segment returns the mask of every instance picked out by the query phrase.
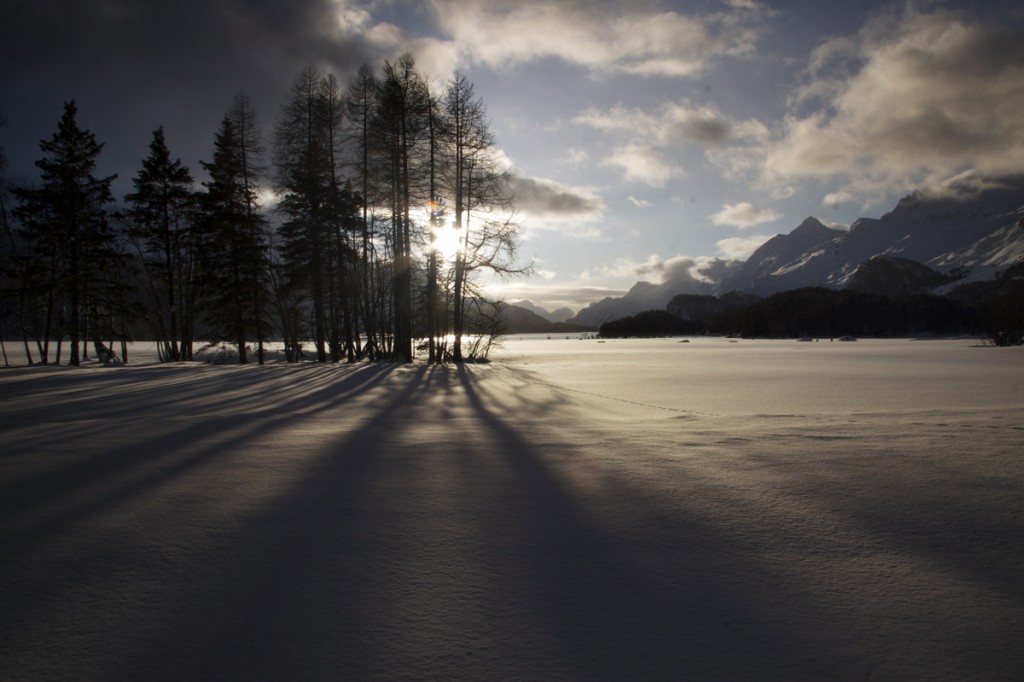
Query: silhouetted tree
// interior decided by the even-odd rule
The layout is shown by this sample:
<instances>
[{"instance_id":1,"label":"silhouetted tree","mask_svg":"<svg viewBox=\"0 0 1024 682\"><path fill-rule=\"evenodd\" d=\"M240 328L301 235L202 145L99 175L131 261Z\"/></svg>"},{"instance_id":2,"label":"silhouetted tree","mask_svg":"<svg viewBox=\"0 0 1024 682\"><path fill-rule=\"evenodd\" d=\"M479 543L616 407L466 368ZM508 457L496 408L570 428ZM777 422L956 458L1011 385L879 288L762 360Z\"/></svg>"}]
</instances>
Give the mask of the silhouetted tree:
<instances>
[{"instance_id":1,"label":"silhouetted tree","mask_svg":"<svg viewBox=\"0 0 1024 682\"><path fill-rule=\"evenodd\" d=\"M215 137L213 156L211 162L201 162L210 179L203 184L207 191L201 196L202 216L202 257L205 315L216 337L230 339L237 345L239 363L248 362L246 340L256 335L258 322L255 313L264 297L266 254L266 244L262 232L252 230L251 212L257 201L254 187L247 186L240 138L230 117L225 117Z\"/></svg>"},{"instance_id":2,"label":"silhouetted tree","mask_svg":"<svg viewBox=\"0 0 1024 682\"><path fill-rule=\"evenodd\" d=\"M410 362L413 358L412 295L412 270L413 204L426 205L430 197L424 197L423 177L417 172L429 132L430 95L426 82L416 69L413 58L407 54L394 63L385 63L374 127L380 164L379 170L391 223L390 236L393 258L393 358L399 362Z\"/></svg>"},{"instance_id":3,"label":"silhouetted tree","mask_svg":"<svg viewBox=\"0 0 1024 682\"><path fill-rule=\"evenodd\" d=\"M453 308L453 359L458 362L463 359L462 338L466 331L466 302L482 299L481 292L473 289L472 275L479 270L487 270L500 275L523 273L526 269L516 267L515 260L519 244L519 229L509 216L500 214L511 211L512 199L508 192L508 175L494 146L494 139L482 100L476 95L472 84L464 74L456 74L449 84L442 101L447 139L447 156L446 188L453 208L454 228L459 236L460 247L454 259Z\"/></svg>"},{"instance_id":4,"label":"silhouetted tree","mask_svg":"<svg viewBox=\"0 0 1024 682\"><path fill-rule=\"evenodd\" d=\"M239 91L234 97L226 115L233 125L239 158L241 174L242 196L245 203L244 230L254 248L250 258L246 259L246 280L251 283L250 312L255 337L258 363L264 364L266 324L264 310L267 299L267 277L266 236L267 226L259 202L260 183L267 171L263 163L264 143L255 108L246 93Z\"/></svg>"},{"instance_id":5,"label":"silhouetted tree","mask_svg":"<svg viewBox=\"0 0 1024 682\"><path fill-rule=\"evenodd\" d=\"M21 235L26 245L31 271L27 281L32 288L31 297L40 307L41 325L37 329L42 361L48 362L48 340L55 334L58 339L57 361L60 362L60 341L66 333L71 343L69 364L80 365L79 343L89 341L89 322L102 322L107 309L115 306L119 300L118 289L124 284L118 277L125 261L110 225L107 207L113 200L110 186L115 176L95 177L96 161L103 147L92 133L78 127L76 104L68 101L56 132L50 139L39 141L44 157L35 162L41 173L39 186L17 188L14 193L20 203L14 211L21 224Z\"/></svg>"},{"instance_id":6,"label":"silhouetted tree","mask_svg":"<svg viewBox=\"0 0 1024 682\"><path fill-rule=\"evenodd\" d=\"M374 275L376 255L371 207L376 190L371 165L374 140L373 130L380 87L378 80L369 65L363 64L355 78L350 82L345 103L349 131L348 140L350 153L349 166L354 169L355 182L360 198L361 215L357 230L361 248L358 276L360 294L359 301L367 355L372 359L376 359L382 354L382 344L377 331L382 328L381 310L384 306L375 305L378 280Z\"/></svg>"},{"instance_id":7,"label":"silhouetted tree","mask_svg":"<svg viewBox=\"0 0 1024 682\"><path fill-rule=\"evenodd\" d=\"M146 274L152 307L149 317L161 360L168 361L188 360L192 359L196 294L197 256L195 222L198 216L192 175L179 159L172 160L161 127L154 131L149 151L133 181L134 191L126 196L131 223L129 233L135 243Z\"/></svg>"}]
</instances>

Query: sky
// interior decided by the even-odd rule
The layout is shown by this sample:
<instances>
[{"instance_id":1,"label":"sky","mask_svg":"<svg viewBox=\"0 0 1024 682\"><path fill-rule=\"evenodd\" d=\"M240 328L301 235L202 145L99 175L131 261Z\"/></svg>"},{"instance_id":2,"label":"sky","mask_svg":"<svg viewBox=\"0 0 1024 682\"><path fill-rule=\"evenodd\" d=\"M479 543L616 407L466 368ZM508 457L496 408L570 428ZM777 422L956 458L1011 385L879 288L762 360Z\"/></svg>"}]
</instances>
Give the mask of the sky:
<instances>
[{"instance_id":1,"label":"sky","mask_svg":"<svg viewBox=\"0 0 1024 682\"><path fill-rule=\"evenodd\" d=\"M304 66L312 65L346 83L364 62L377 66L408 51L439 91L456 70L468 76L486 106L498 148L512 169L523 240L520 260L534 264L535 276L493 289L509 300L526 298L546 307L579 309L596 300L625 293L635 282L695 277L715 259L744 259L769 237L793 230L809 215L837 228L887 212L901 196L916 189L941 189L951 178L983 178L1024 171L1024 5L998 0L822 3L809 0L721 0L608 2L509 0L179 0L12 0L2 12L0 37L0 143L6 152L8 183L32 182L39 141L53 134L65 100L76 100L80 123L105 144L97 172L120 176L114 189L122 197L144 158L154 129L163 125L170 150L201 177L199 161L210 159L214 131L237 91L248 93L269 136L286 89Z\"/></svg>"}]
</instances>

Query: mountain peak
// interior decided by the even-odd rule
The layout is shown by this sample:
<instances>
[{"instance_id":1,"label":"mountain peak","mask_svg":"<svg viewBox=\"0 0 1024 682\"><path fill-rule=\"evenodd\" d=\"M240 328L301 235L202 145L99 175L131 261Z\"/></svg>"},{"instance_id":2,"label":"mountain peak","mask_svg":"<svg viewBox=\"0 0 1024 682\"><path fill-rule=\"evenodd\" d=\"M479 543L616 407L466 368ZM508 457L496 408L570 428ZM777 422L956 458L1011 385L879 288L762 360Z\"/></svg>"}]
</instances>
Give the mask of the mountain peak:
<instances>
[{"instance_id":1,"label":"mountain peak","mask_svg":"<svg viewBox=\"0 0 1024 682\"><path fill-rule=\"evenodd\" d=\"M836 231L828 227L813 216L809 216L796 228L790 233L793 235L827 235Z\"/></svg>"}]
</instances>

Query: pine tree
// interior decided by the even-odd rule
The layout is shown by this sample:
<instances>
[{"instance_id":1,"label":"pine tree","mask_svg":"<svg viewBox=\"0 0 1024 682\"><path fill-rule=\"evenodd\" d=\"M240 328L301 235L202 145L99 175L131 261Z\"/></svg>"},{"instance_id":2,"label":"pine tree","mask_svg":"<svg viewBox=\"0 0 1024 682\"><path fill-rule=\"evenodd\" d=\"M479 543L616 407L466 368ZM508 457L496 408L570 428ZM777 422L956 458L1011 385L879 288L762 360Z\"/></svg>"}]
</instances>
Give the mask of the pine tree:
<instances>
[{"instance_id":1,"label":"pine tree","mask_svg":"<svg viewBox=\"0 0 1024 682\"><path fill-rule=\"evenodd\" d=\"M321 77L313 67L307 67L297 78L282 106L280 118L275 129L275 162L278 188L282 195L278 208L287 217L279 229L282 256L285 262L287 286L294 291L300 291L308 301L313 325L312 334L318 361L326 362L328 327L327 295L329 272L328 246L331 242L327 201L331 183L331 151L325 131Z\"/></svg>"},{"instance_id":2,"label":"pine tree","mask_svg":"<svg viewBox=\"0 0 1024 682\"><path fill-rule=\"evenodd\" d=\"M250 228L250 212L257 200L253 188L247 188L241 142L231 118L225 116L215 137L213 156L211 162L200 162L210 177L203 185L207 191L201 196L202 216L202 259L205 315L215 335L232 340L237 347L239 364L248 362L246 341L256 335L257 321L254 312L265 297L265 242L262 233L254 233Z\"/></svg>"},{"instance_id":3,"label":"pine tree","mask_svg":"<svg viewBox=\"0 0 1024 682\"><path fill-rule=\"evenodd\" d=\"M198 251L195 242L196 199L191 172L178 158L172 161L162 127L154 131L148 154L133 181L135 191L126 196L131 222L130 235L134 240L148 278L154 311L150 318L157 342L160 358L166 362L192 359Z\"/></svg>"},{"instance_id":4,"label":"pine tree","mask_svg":"<svg viewBox=\"0 0 1024 682\"><path fill-rule=\"evenodd\" d=\"M42 361L47 362L48 341L55 333L60 340L66 332L71 342L70 365L80 365L79 343L88 341L91 321L98 325L103 321L104 309L116 305L123 282L115 275L121 271L124 261L111 228L106 207L113 199L110 186L115 176L100 178L95 177L96 161L103 147L92 133L78 127L75 101L66 102L57 131L50 139L39 141L44 156L35 163L41 172L39 187L15 189L19 205L14 212L22 224L22 237L29 247L34 271L34 296L44 307ZM90 331L95 338L102 329L98 326ZM57 360L61 357L59 341Z\"/></svg>"}]
</instances>

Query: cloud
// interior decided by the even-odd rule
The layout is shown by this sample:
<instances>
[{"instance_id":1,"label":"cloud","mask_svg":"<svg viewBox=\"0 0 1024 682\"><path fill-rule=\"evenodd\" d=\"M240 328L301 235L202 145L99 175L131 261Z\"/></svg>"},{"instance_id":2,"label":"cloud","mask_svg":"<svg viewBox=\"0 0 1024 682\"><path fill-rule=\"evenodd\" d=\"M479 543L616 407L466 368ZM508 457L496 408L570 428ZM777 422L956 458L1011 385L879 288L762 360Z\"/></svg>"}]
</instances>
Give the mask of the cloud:
<instances>
[{"instance_id":1,"label":"cloud","mask_svg":"<svg viewBox=\"0 0 1024 682\"><path fill-rule=\"evenodd\" d=\"M685 176L683 169L675 162L666 158L654 148L638 144L629 144L617 149L610 155L603 160L601 165L618 168L623 171L625 181L638 182L657 188L663 187L671 180Z\"/></svg>"},{"instance_id":2,"label":"cloud","mask_svg":"<svg viewBox=\"0 0 1024 682\"><path fill-rule=\"evenodd\" d=\"M627 199L634 207L639 208L647 208L651 206L651 202L636 197L632 195L628 195Z\"/></svg>"},{"instance_id":3,"label":"cloud","mask_svg":"<svg viewBox=\"0 0 1024 682\"><path fill-rule=\"evenodd\" d=\"M719 256L727 260L745 260L758 248L770 239L772 236L760 235L746 237L732 237L717 241L716 246Z\"/></svg>"},{"instance_id":4,"label":"cloud","mask_svg":"<svg viewBox=\"0 0 1024 682\"><path fill-rule=\"evenodd\" d=\"M941 10L925 13L912 9L878 17L854 37L827 41L814 52L808 66L808 81L793 98L794 113L785 120L782 135L766 151L763 168L768 176L784 179L836 176L850 177L850 190L861 194L925 183L932 185L968 167L994 176L1024 170L1024 34L1018 29L984 24L963 13Z\"/></svg>"},{"instance_id":5,"label":"cloud","mask_svg":"<svg viewBox=\"0 0 1024 682\"><path fill-rule=\"evenodd\" d=\"M757 119L735 120L709 105L696 105L686 99L665 103L653 110L626 107L620 103L606 110L588 109L571 119L575 124L595 129L618 141L616 149L602 160L602 165L616 167L622 170L627 181L639 181L654 187L664 187L670 180L685 176L683 168L670 157L682 155L687 144L697 144L706 148L706 153L711 160L729 154L730 144L768 138L768 129Z\"/></svg>"},{"instance_id":6,"label":"cloud","mask_svg":"<svg viewBox=\"0 0 1024 682\"><path fill-rule=\"evenodd\" d=\"M847 191L841 190L827 194L822 201L823 206L830 208L838 208L854 199L854 195Z\"/></svg>"},{"instance_id":7,"label":"cloud","mask_svg":"<svg viewBox=\"0 0 1024 682\"><path fill-rule=\"evenodd\" d=\"M710 216L714 225L733 226L745 229L761 224L776 221L784 216L773 209L756 207L748 202L740 202L740 203L724 205L721 210Z\"/></svg>"},{"instance_id":8,"label":"cloud","mask_svg":"<svg viewBox=\"0 0 1024 682\"><path fill-rule=\"evenodd\" d=\"M748 137L766 130L763 125L755 120L739 122L733 120L712 106L692 104L689 100L684 99L667 103L652 111L626 107L620 103L605 111L589 109L573 118L573 123L590 127L603 132L623 134L635 140L642 140L652 144L678 144L694 142L709 146L716 146L724 143L734 136Z\"/></svg>"},{"instance_id":9,"label":"cloud","mask_svg":"<svg viewBox=\"0 0 1024 682\"><path fill-rule=\"evenodd\" d=\"M509 178L510 187L517 209L526 215L551 219L590 219L598 217L606 211L606 205L603 199L590 189L565 185L552 180L541 178L530 178L513 174Z\"/></svg>"},{"instance_id":10,"label":"cloud","mask_svg":"<svg viewBox=\"0 0 1024 682\"><path fill-rule=\"evenodd\" d=\"M577 0L554 2L547 0L435 0L431 6L439 28L458 45L465 60L499 68L546 58L555 58L598 72L617 72L651 76L689 77L702 72L710 61L728 55L746 54L753 51L762 35L765 9L753 3L734 3L725 11L696 16L647 8L642 5L608 5Z\"/></svg>"},{"instance_id":11,"label":"cloud","mask_svg":"<svg viewBox=\"0 0 1024 682\"><path fill-rule=\"evenodd\" d=\"M565 151L565 154L562 160L568 167L575 169L583 167L589 160L589 156L586 151L578 148L570 148Z\"/></svg>"},{"instance_id":12,"label":"cloud","mask_svg":"<svg viewBox=\"0 0 1024 682\"><path fill-rule=\"evenodd\" d=\"M658 284L668 281L680 282L684 281L707 282L707 277L700 271L710 259L696 259L681 255L666 259L656 254L652 254L643 262L626 257L619 258L610 265L605 265L597 270L597 274L602 277L639 280Z\"/></svg>"},{"instance_id":13,"label":"cloud","mask_svg":"<svg viewBox=\"0 0 1024 682\"><path fill-rule=\"evenodd\" d=\"M608 297L621 297L627 293L625 289L588 285L581 277L581 281L558 284L552 283L541 283L534 281L518 281L506 282L486 287L489 296L506 300L527 300L548 310L554 310L567 307L577 311L595 302Z\"/></svg>"}]
</instances>

